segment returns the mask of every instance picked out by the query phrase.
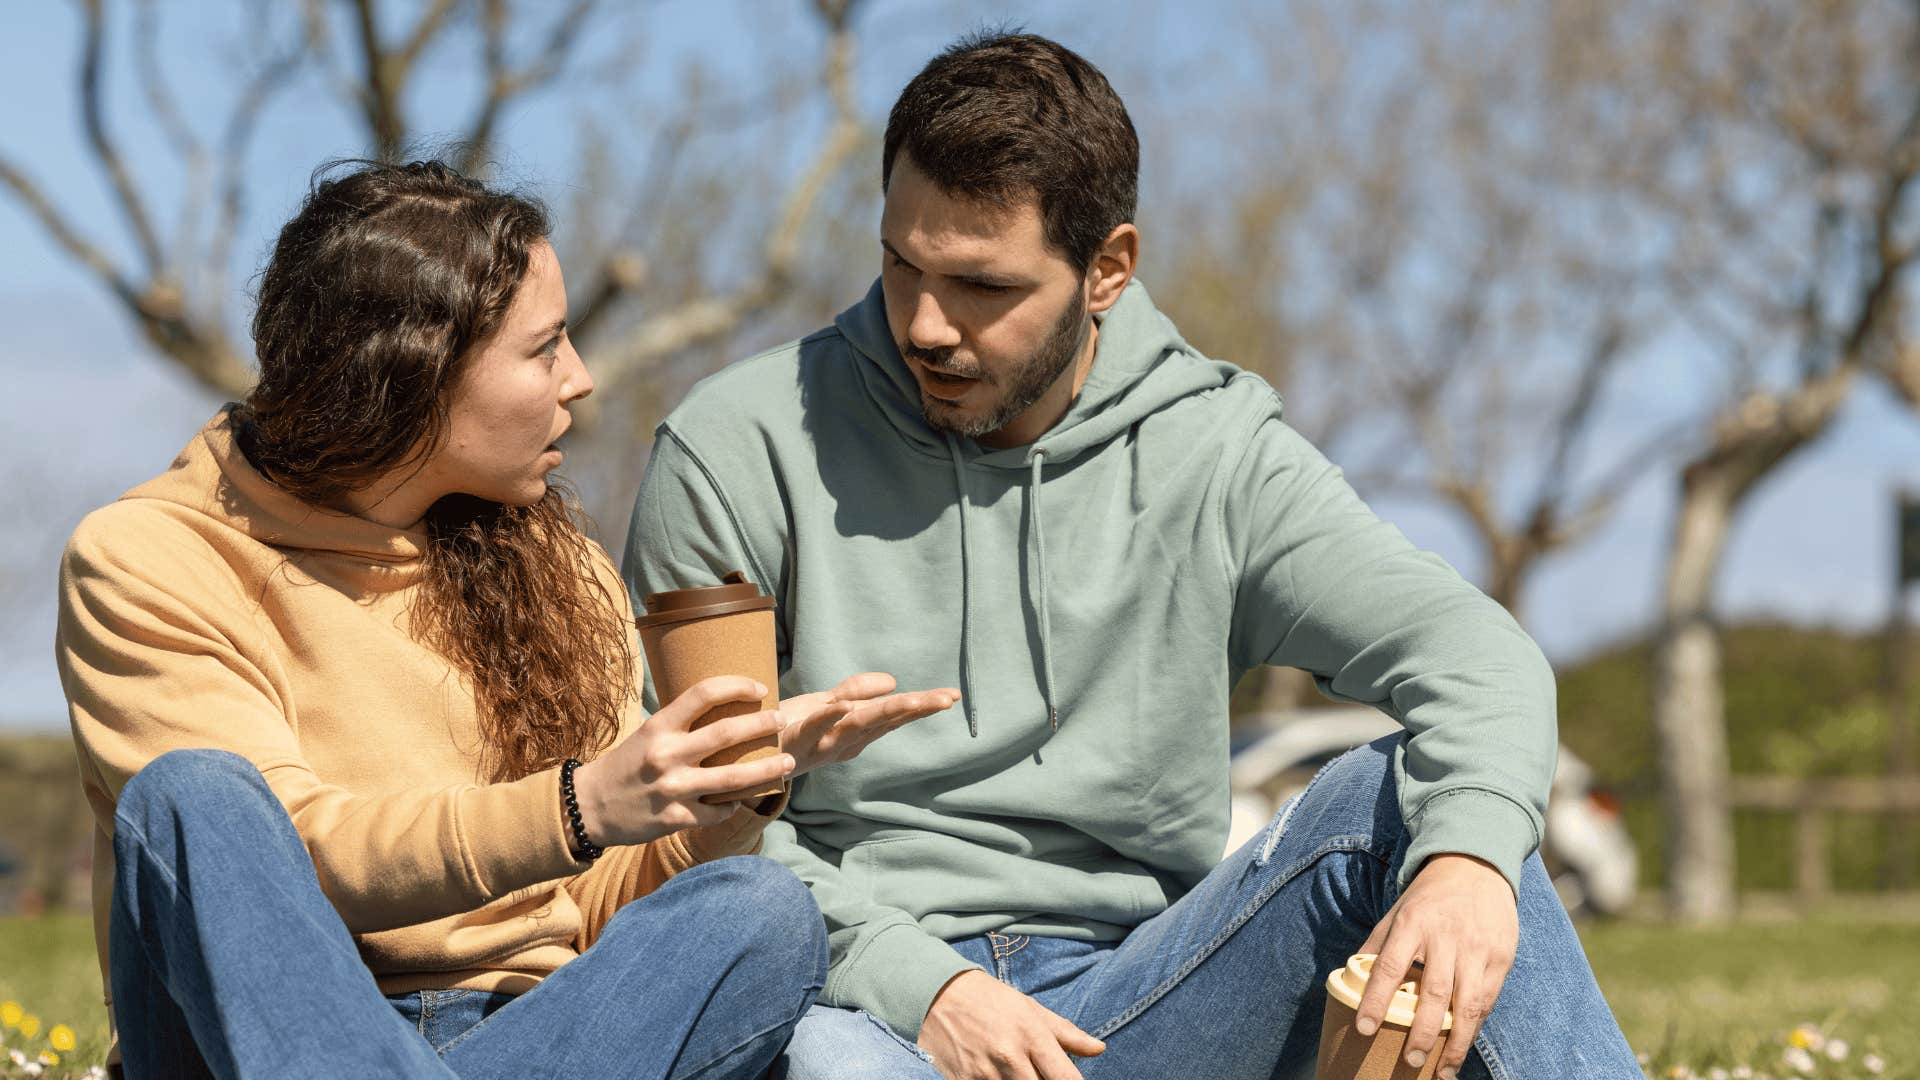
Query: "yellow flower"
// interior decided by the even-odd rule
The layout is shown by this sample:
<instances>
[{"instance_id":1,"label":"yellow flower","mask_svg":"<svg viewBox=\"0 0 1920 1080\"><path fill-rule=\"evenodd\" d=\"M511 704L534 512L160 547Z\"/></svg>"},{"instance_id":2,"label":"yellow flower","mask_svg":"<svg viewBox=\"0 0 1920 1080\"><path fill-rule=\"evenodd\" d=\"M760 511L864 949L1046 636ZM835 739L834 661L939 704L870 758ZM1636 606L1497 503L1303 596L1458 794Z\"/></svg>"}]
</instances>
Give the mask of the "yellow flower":
<instances>
[{"instance_id":1,"label":"yellow flower","mask_svg":"<svg viewBox=\"0 0 1920 1080\"><path fill-rule=\"evenodd\" d=\"M0 1002L0 1023L9 1028L17 1027L25 1013L22 1008L16 1001L8 1001Z\"/></svg>"},{"instance_id":2,"label":"yellow flower","mask_svg":"<svg viewBox=\"0 0 1920 1080\"><path fill-rule=\"evenodd\" d=\"M41 1027L41 1020L37 1015L27 1014L18 1021L17 1028L24 1037L31 1039L37 1035Z\"/></svg>"},{"instance_id":3,"label":"yellow flower","mask_svg":"<svg viewBox=\"0 0 1920 1080\"><path fill-rule=\"evenodd\" d=\"M38 1059L41 1064L49 1067L58 1065L60 1062L60 1055L52 1051L47 1051L38 1055Z\"/></svg>"},{"instance_id":4,"label":"yellow flower","mask_svg":"<svg viewBox=\"0 0 1920 1080\"><path fill-rule=\"evenodd\" d=\"M1817 1030L1807 1025L1802 1025L1793 1029L1789 1035L1787 1041L1790 1046L1805 1049L1819 1049L1825 1040Z\"/></svg>"},{"instance_id":5,"label":"yellow flower","mask_svg":"<svg viewBox=\"0 0 1920 1080\"><path fill-rule=\"evenodd\" d=\"M69 1052L75 1048L76 1042L75 1034L71 1028L63 1024L59 1024L51 1028L48 1035L49 1042L56 1051Z\"/></svg>"}]
</instances>

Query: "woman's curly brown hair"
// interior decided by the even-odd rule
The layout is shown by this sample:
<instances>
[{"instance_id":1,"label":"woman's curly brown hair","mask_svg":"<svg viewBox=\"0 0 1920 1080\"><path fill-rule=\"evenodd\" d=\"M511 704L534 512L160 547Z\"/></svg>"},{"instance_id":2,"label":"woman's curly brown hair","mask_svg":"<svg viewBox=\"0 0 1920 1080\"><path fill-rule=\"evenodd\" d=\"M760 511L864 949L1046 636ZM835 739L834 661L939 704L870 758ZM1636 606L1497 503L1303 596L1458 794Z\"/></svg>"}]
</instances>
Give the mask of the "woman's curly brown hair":
<instances>
[{"instance_id":1,"label":"woman's curly brown hair","mask_svg":"<svg viewBox=\"0 0 1920 1080\"><path fill-rule=\"evenodd\" d=\"M550 226L544 208L527 197L494 191L436 161L400 165L358 161L324 165L300 210L282 230L261 280L252 330L261 372L257 385L229 414L237 443L254 467L310 504L331 505L378 479L426 460L446 436L449 396L471 354L497 329ZM429 512L422 578L409 611L415 636L447 657L473 684L484 738L482 772L496 781L517 778L608 747L617 733L621 711L636 692L626 608L595 568L597 553L572 490L551 476L548 491L535 505L511 506L460 494L442 498Z\"/></svg>"}]
</instances>

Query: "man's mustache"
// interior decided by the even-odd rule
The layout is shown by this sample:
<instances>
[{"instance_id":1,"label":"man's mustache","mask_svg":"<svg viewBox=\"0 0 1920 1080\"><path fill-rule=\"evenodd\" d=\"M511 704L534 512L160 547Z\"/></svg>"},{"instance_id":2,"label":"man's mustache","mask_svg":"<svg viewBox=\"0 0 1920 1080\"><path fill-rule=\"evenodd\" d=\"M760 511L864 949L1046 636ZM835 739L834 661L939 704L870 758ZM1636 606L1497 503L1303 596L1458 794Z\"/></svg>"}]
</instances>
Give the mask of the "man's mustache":
<instances>
[{"instance_id":1,"label":"man's mustache","mask_svg":"<svg viewBox=\"0 0 1920 1080\"><path fill-rule=\"evenodd\" d=\"M982 379L985 374L984 368L970 368L952 363L954 350L950 348L928 349L903 344L900 349L902 355L940 374L963 378Z\"/></svg>"}]
</instances>

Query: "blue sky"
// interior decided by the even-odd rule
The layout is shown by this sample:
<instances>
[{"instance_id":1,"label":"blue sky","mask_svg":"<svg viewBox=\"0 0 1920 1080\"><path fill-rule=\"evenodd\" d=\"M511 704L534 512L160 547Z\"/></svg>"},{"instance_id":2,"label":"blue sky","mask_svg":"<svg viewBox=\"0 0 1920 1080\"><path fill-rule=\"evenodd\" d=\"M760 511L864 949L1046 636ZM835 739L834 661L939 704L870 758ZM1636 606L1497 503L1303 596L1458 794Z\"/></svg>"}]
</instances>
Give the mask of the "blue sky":
<instances>
[{"instance_id":1,"label":"blue sky","mask_svg":"<svg viewBox=\"0 0 1920 1080\"><path fill-rule=\"evenodd\" d=\"M0 377L0 553L28 583L18 595L0 593L0 728L59 725L65 713L51 659L53 581L60 542L82 514L162 469L218 402L146 351L117 307L55 248L10 198L0 199ZM1866 385L1825 439L1773 476L1744 512L1719 582L1722 609L1731 617L1767 616L1859 627L1877 625L1889 611L1893 493L1903 484L1920 490L1920 424L1876 386ZM10 15L0 43L0 99L15 103L0 130L0 150L51 189L85 231L122 251L124 232L80 142L71 78L78 14L67 4L39 4ZM1653 474L1636 487L1605 531L1587 546L1548 563L1527 598L1528 626L1556 660L1565 661L1645 627L1653 613L1673 502L1671 474ZM1129 18L1075 17L1112 8L1068 4L1023 16L1029 28L1064 39L1104 66L1140 120L1146 157L1157 152L1155 135L1177 121L1197 71L1225 79L1248 55L1232 20L1191 19L1171 7L1141 4ZM637 95L658 92L690 54L737 66L813 43L795 4L667 3L650 9L644 68L632 79ZM250 268L321 158L360 150L339 107L314 98L285 102L273 112L248 164L256 181L239 255ZM868 15L858 79L863 107L876 122L897 89L935 48L961 29L1015 12L1016 6L879 0ZM511 116L502 136L514 171L563 207L575 152L574 100L550 96ZM161 40L180 98L195 115L214 115L227 74L221 56L220 4L207 4ZM1384 499L1375 505L1419 543L1437 550L1471 577L1480 573L1460 526L1448 514L1417 504ZM1639 384L1653 398L1615 402L1602 438L1629 438L1683 381L1651 370ZM135 122L139 111L120 107L118 127L133 157L148 157L159 136ZM457 93L463 70L450 60L423 91L421 112L434 112L437 95ZM1151 35L1159 52L1150 72L1124 67L1140 34ZM178 179L143 175L141 181L166 194ZM122 78L112 100L128 105L131 89Z\"/></svg>"}]
</instances>

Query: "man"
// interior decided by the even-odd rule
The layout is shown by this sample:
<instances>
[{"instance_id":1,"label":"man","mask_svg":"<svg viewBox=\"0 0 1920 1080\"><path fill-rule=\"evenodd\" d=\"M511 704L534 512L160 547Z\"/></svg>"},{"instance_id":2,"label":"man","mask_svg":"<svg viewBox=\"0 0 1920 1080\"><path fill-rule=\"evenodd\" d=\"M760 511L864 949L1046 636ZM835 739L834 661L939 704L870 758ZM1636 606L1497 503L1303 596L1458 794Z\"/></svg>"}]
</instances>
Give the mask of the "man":
<instances>
[{"instance_id":1,"label":"man","mask_svg":"<svg viewBox=\"0 0 1920 1080\"><path fill-rule=\"evenodd\" d=\"M960 687L962 714L924 720L800 781L764 847L809 883L831 930L830 981L785 1056L793 1080L865 1077L1261 1077L1311 1073L1327 974L1361 950L1381 954L1359 1009L1363 1032L1380 1023L1401 979L1425 968L1407 1058L1439 1057L1438 1074L1610 1077L1640 1076L1535 855L1556 749L1553 676L1539 651L1505 612L1369 512L1326 460L1282 422L1280 400L1262 380L1191 349L1133 279L1143 246L1133 220L1139 150L1126 110L1098 70L1060 45L1031 35L986 35L955 44L912 80L892 110L884 142L881 281L830 328L707 379L661 426L635 512L625 567L635 598L743 569L778 598L783 693L828 684L843 670L889 669L907 685ZM1408 730L1337 760L1253 842L1217 864L1228 826L1227 699L1234 681L1261 663L1304 667L1332 697L1377 705Z\"/></svg>"}]
</instances>

